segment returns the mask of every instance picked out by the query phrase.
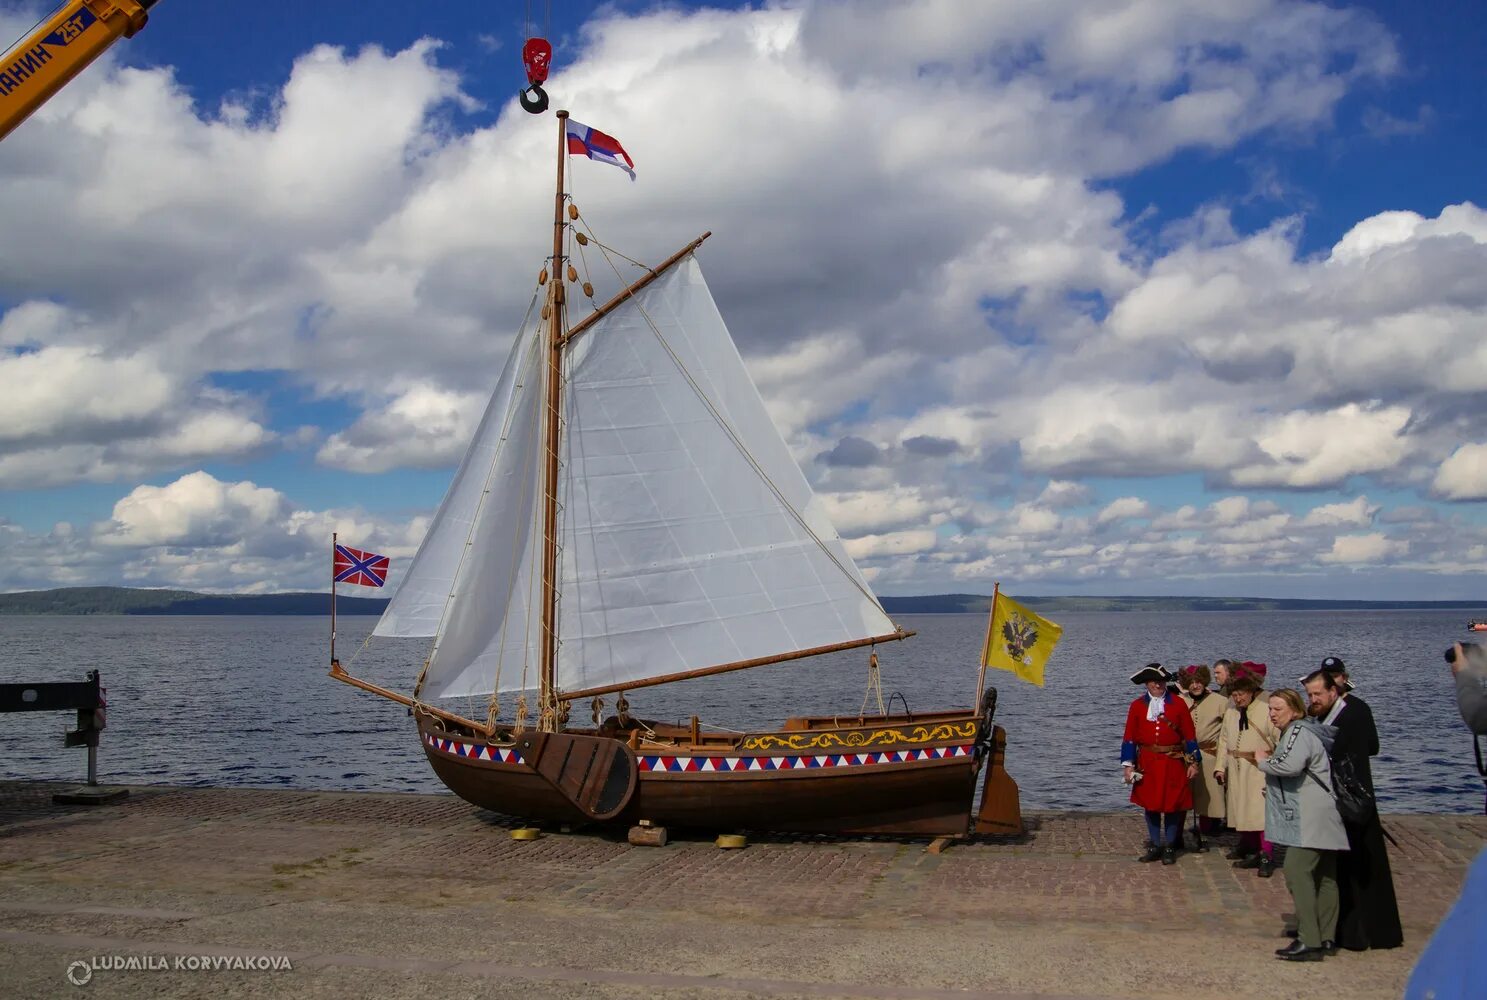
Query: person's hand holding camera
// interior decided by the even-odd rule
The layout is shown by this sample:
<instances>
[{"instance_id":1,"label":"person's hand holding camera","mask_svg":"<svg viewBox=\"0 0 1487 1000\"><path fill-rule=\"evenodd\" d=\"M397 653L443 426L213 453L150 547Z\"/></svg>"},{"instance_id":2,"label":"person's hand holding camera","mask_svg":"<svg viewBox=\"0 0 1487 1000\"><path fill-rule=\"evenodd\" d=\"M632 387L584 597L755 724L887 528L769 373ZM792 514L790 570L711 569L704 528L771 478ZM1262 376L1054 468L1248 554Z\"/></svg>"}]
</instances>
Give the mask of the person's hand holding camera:
<instances>
[{"instance_id":1,"label":"person's hand holding camera","mask_svg":"<svg viewBox=\"0 0 1487 1000\"><path fill-rule=\"evenodd\" d=\"M1462 670L1476 661L1481 659L1480 648L1476 643L1459 641L1454 643L1451 649L1446 651L1445 658L1451 670L1453 675L1459 675Z\"/></svg>"},{"instance_id":2,"label":"person's hand holding camera","mask_svg":"<svg viewBox=\"0 0 1487 1000\"><path fill-rule=\"evenodd\" d=\"M1457 642L1445 652L1444 657L1450 667L1456 682L1458 698L1458 707L1463 720L1471 731L1478 736L1487 735L1487 653L1476 642Z\"/></svg>"}]
</instances>

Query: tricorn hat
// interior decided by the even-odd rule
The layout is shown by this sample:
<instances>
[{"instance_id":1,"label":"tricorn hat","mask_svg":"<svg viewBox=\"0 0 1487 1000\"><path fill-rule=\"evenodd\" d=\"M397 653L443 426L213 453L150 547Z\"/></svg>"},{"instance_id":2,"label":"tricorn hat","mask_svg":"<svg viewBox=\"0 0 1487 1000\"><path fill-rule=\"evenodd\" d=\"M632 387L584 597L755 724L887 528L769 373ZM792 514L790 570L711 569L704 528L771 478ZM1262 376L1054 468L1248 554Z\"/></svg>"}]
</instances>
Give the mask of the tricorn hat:
<instances>
[{"instance_id":1,"label":"tricorn hat","mask_svg":"<svg viewBox=\"0 0 1487 1000\"><path fill-rule=\"evenodd\" d=\"M1185 687L1194 681L1198 681L1206 687L1211 681L1211 674L1207 665L1198 664L1182 667L1177 672L1178 683Z\"/></svg>"},{"instance_id":2,"label":"tricorn hat","mask_svg":"<svg viewBox=\"0 0 1487 1000\"><path fill-rule=\"evenodd\" d=\"M1140 685L1152 681L1168 684L1173 681L1173 676L1157 661L1149 664L1131 676L1131 682Z\"/></svg>"}]
</instances>

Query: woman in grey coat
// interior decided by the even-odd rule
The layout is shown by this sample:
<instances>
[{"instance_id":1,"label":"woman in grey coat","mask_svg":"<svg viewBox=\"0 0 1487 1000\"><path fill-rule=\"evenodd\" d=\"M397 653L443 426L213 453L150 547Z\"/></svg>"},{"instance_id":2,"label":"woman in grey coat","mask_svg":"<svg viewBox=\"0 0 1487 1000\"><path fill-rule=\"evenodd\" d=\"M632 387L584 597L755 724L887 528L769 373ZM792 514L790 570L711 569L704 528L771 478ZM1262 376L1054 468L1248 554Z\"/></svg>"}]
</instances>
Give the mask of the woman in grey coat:
<instances>
[{"instance_id":1,"label":"woman in grey coat","mask_svg":"<svg viewBox=\"0 0 1487 1000\"><path fill-rule=\"evenodd\" d=\"M1318 961L1334 951L1339 899L1336 872L1337 852L1349 849L1347 836L1332 794L1328 751L1336 730L1308 718L1298 692L1286 688L1272 693L1268 703L1270 721L1281 733L1273 753L1256 751L1256 764L1265 777L1265 838L1287 847L1283 871L1297 911L1298 938L1291 946L1276 951L1279 958L1295 961Z\"/></svg>"}]
</instances>

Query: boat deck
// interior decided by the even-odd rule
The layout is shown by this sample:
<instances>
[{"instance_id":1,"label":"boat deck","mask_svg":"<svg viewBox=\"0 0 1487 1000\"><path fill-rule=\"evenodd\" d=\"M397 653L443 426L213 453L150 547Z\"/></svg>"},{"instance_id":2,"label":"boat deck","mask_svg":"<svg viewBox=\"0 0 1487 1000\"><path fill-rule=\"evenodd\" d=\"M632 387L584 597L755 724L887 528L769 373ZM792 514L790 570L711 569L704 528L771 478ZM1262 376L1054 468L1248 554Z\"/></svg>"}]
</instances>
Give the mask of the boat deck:
<instances>
[{"instance_id":1,"label":"boat deck","mask_svg":"<svg viewBox=\"0 0 1487 1000\"><path fill-rule=\"evenodd\" d=\"M96 807L54 806L47 783L0 782L0 980L14 996L82 995L63 978L68 962L95 957L287 956L292 971L99 970L88 988L99 996L678 997L1004 998L1014 996L1266 997L1324 995L1345 975L1353 997L1396 997L1426 937L1457 893L1466 864L1487 839L1487 819L1479 815L1391 816L1385 822L1402 846L1392 854L1408 944L1395 951L1342 955L1315 966L1271 961L1289 902L1283 880L1233 870L1217 850L1156 871L1131 861L1142 832L1138 814L1030 813L1028 835L1015 841L980 840L929 855L923 841L804 837L755 840L743 851L717 850L710 841L681 839L661 849L629 846L620 836L550 833L529 844L509 839L509 821L448 796L164 787L137 788L122 804ZM1152 984L1148 972L1181 953L1183 973Z\"/></svg>"}]
</instances>

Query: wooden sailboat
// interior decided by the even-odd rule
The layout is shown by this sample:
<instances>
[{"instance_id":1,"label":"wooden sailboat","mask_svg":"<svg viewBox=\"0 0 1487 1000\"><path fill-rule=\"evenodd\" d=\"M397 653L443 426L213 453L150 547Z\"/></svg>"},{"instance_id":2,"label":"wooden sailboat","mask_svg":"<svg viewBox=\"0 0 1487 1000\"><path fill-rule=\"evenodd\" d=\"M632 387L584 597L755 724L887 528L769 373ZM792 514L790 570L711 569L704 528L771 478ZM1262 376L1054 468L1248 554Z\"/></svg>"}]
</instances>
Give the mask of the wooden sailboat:
<instances>
[{"instance_id":1,"label":"wooden sailboat","mask_svg":"<svg viewBox=\"0 0 1487 1000\"><path fill-rule=\"evenodd\" d=\"M1004 734L993 723L995 689L963 709L916 713L790 718L773 730L745 733L649 722L630 715L627 691L905 639L869 589L767 414L701 275L694 253L706 233L578 322L569 324L565 275L575 210L564 194L564 112L560 112L552 266L543 272L543 321L519 335L478 430L421 547L373 634L434 637L411 697L351 676L333 659L331 676L412 707L423 749L438 777L454 792L479 807L538 821L624 823L711 829L957 836L971 831L976 775L986 763L988 789L978 831L1018 832L1016 788L999 767ZM464 718L435 704L440 698L489 697L486 720ZM590 717L589 727L570 723L570 714Z\"/></svg>"}]
</instances>

